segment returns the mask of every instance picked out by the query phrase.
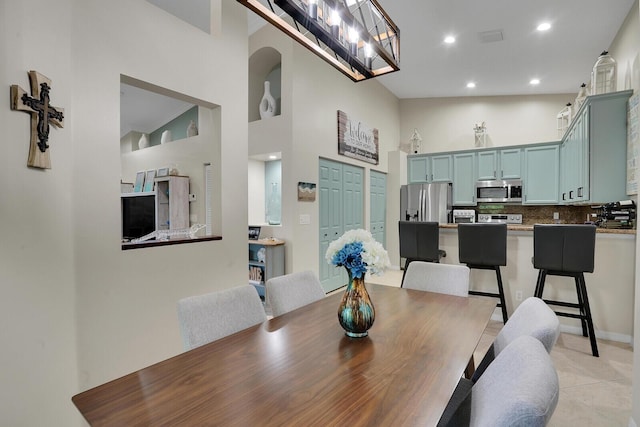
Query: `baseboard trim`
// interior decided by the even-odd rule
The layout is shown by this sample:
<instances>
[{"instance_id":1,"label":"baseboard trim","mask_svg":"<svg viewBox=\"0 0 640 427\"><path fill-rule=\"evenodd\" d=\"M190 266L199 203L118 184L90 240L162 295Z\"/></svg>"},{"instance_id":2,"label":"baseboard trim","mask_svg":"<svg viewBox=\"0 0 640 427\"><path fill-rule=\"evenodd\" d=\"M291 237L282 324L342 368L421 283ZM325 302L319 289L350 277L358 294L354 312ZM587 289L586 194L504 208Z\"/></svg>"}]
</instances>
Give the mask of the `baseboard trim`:
<instances>
[{"instance_id":1,"label":"baseboard trim","mask_svg":"<svg viewBox=\"0 0 640 427\"><path fill-rule=\"evenodd\" d=\"M632 336L628 335L611 332L596 330L596 338L606 340L618 342L628 344L632 344ZM582 335L582 329L578 326L574 326L560 325L560 331L566 333L577 335ZM499 308L496 308L496 311L492 314L491 320L503 322L502 314Z\"/></svg>"}]
</instances>

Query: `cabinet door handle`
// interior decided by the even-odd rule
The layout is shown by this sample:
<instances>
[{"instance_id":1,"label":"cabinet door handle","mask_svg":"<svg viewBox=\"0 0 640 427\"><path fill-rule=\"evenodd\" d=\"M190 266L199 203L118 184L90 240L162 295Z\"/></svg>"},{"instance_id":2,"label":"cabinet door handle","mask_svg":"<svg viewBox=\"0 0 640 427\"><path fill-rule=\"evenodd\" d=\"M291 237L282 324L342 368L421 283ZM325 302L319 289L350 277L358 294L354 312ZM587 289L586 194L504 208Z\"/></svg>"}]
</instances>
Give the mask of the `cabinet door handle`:
<instances>
[{"instance_id":1,"label":"cabinet door handle","mask_svg":"<svg viewBox=\"0 0 640 427\"><path fill-rule=\"evenodd\" d=\"M495 179L497 177L496 172L494 169L493 176Z\"/></svg>"},{"instance_id":2,"label":"cabinet door handle","mask_svg":"<svg viewBox=\"0 0 640 427\"><path fill-rule=\"evenodd\" d=\"M562 199L563 201L566 200L566 192L563 192L562 195Z\"/></svg>"},{"instance_id":3,"label":"cabinet door handle","mask_svg":"<svg viewBox=\"0 0 640 427\"><path fill-rule=\"evenodd\" d=\"M583 197L583 187L579 187L578 190L578 197Z\"/></svg>"},{"instance_id":4,"label":"cabinet door handle","mask_svg":"<svg viewBox=\"0 0 640 427\"><path fill-rule=\"evenodd\" d=\"M573 194L572 196L573 190L572 190L570 191L569 192L569 199L573 199Z\"/></svg>"}]
</instances>

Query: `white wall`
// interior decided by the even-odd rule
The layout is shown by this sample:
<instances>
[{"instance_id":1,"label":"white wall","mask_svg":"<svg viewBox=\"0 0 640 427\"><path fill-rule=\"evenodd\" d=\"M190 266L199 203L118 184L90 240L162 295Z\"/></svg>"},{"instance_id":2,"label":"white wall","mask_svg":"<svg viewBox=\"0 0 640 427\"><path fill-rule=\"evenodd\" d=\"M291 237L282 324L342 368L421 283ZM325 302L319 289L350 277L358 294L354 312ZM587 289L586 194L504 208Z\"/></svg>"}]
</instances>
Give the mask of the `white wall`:
<instances>
[{"instance_id":1,"label":"white wall","mask_svg":"<svg viewBox=\"0 0 640 427\"><path fill-rule=\"evenodd\" d=\"M278 227L265 227L265 232L286 240L286 272L309 269L318 272L319 265L318 218L318 199L314 202L297 202L297 185L298 181L318 183L319 158L323 157L369 169L387 172L388 152L398 149L398 99L375 80L355 83L274 28L266 27L252 35L250 42L250 54L264 47L273 47L281 53L282 67L282 110L280 116L249 123L250 155L278 151L282 153L282 225ZM379 130L380 164L375 166L337 154L337 110L341 110ZM369 172L365 176L365 225L369 223ZM299 215L310 215L311 221L309 225L299 225Z\"/></svg>"},{"instance_id":2,"label":"white wall","mask_svg":"<svg viewBox=\"0 0 640 427\"><path fill-rule=\"evenodd\" d=\"M221 21L222 33L211 36L143 0L105 2L94 0L78 0L73 3L73 41L75 174L74 189L75 232L79 371L81 376L80 391L178 353L182 351L176 315L176 301L183 297L246 283L247 195L247 128L246 123L247 75L246 9L233 0L213 1L213 21ZM119 237L120 218L118 204L120 172L119 125L119 91L121 74L221 106L221 158L212 161L222 193L214 203L222 207L220 220L224 240L126 251L120 250ZM95 112L96 98L100 100L100 115ZM221 3L223 18L218 12Z\"/></svg>"},{"instance_id":3,"label":"white wall","mask_svg":"<svg viewBox=\"0 0 640 427\"><path fill-rule=\"evenodd\" d=\"M79 417L69 398L77 391L76 324L73 232L75 221L75 214L72 204L75 174L74 141L75 107L72 92L74 77L70 45L72 1L27 0L23 1L0 0L0 78L2 82L4 99L0 107L0 122L3 144L0 160L0 176L4 184L0 196L0 330L0 426L78 425ZM65 127L61 129L51 128L49 140L52 170L31 169L26 166L30 135L29 114L10 110L8 101L9 85L18 84L29 93L28 70L37 70L52 80L51 104L65 109Z\"/></svg>"},{"instance_id":4,"label":"white wall","mask_svg":"<svg viewBox=\"0 0 640 427\"><path fill-rule=\"evenodd\" d=\"M485 121L487 129L487 147L497 147L559 140L557 129L556 116L567 102L573 102L578 92L571 94L515 96L404 99L400 101L400 137L403 142L408 142L415 128L422 135L421 152L426 153L472 149L476 147L473 128L475 123Z\"/></svg>"}]
</instances>

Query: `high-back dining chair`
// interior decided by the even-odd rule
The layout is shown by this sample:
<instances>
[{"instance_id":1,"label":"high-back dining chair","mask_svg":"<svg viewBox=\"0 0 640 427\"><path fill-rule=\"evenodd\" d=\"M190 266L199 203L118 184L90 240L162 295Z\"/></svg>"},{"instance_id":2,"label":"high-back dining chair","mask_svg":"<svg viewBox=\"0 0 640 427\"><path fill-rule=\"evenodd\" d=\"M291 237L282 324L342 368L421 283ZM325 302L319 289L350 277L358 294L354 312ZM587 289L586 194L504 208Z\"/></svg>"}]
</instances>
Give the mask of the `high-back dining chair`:
<instances>
[{"instance_id":1,"label":"high-back dining chair","mask_svg":"<svg viewBox=\"0 0 640 427\"><path fill-rule=\"evenodd\" d=\"M541 298L529 297L519 305L512 315L500 331L475 371L472 378L472 382L476 382L487 368L500 353L512 342L521 336L530 336L539 340L543 345L547 352L551 351L556 342L560 332L559 328L560 324L557 316L554 312Z\"/></svg>"},{"instance_id":2,"label":"high-back dining chair","mask_svg":"<svg viewBox=\"0 0 640 427\"><path fill-rule=\"evenodd\" d=\"M188 297L178 301L178 319L185 349L189 350L216 340L263 322L267 319L261 300L254 286L250 285L241 286L197 296Z\"/></svg>"},{"instance_id":3,"label":"high-back dining chair","mask_svg":"<svg viewBox=\"0 0 640 427\"><path fill-rule=\"evenodd\" d=\"M401 286L404 288L441 293L467 297L469 292L469 280L470 270L467 266L460 265L444 264L420 261L414 261L409 264L406 270Z\"/></svg>"},{"instance_id":4,"label":"high-back dining chair","mask_svg":"<svg viewBox=\"0 0 640 427\"><path fill-rule=\"evenodd\" d=\"M483 375L475 384L467 379L461 379L438 425L455 427L472 426L510 427L515 426L542 427L547 425L558 403L559 391L559 380L551 358L544 346L539 340L530 336L521 336L509 344L496 358Z\"/></svg>"},{"instance_id":5,"label":"high-back dining chair","mask_svg":"<svg viewBox=\"0 0 640 427\"><path fill-rule=\"evenodd\" d=\"M325 297L325 292L320 282L316 276L312 271L303 271L276 277L269 279L266 283L266 294L265 298L266 302L271 308L273 316L279 316L293 310L321 299Z\"/></svg>"}]
</instances>

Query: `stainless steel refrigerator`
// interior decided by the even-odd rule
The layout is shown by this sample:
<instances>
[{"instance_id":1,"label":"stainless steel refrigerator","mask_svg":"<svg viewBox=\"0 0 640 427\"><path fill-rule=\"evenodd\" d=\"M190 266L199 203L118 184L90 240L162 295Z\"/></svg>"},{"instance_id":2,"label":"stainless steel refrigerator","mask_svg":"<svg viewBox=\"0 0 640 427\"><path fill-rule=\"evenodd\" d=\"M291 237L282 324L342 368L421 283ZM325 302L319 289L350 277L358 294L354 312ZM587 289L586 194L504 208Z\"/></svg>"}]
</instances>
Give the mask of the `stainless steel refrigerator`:
<instances>
[{"instance_id":1,"label":"stainless steel refrigerator","mask_svg":"<svg viewBox=\"0 0 640 427\"><path fill-rule=\"evenodd\" d=\"M442 224L452 222L452 183L434 183L432 184L410 184L401 186L400 220L405 221L436 221Z\"/></svg>"}]
</instances>

